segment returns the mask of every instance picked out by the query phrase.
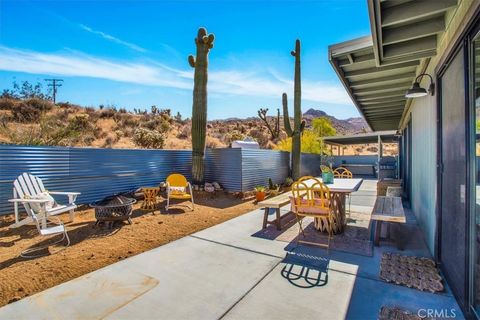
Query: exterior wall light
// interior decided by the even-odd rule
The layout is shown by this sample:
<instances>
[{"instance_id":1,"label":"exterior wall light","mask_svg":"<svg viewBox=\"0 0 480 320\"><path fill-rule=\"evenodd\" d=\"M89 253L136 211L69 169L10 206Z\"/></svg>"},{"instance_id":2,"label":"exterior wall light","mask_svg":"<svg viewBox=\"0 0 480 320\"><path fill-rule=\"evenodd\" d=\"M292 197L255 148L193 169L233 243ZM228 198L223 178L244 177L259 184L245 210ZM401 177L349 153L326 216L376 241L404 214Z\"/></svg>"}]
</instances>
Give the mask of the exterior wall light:
<instances>
[{"instance_id":1,"label":"exterior wall light","mask_svg":"<svg viewBox=\"0 0 480 320\"><path fill-rule=\"evenodd\" d=\"M408 89L405 96L407 98L413 98L422 97L427 95L427 90L424 88L420 87L420 79L424 76L428 76L430 79L430 85L428 89L428 93L433 96L434 95L435 87L433 80L433 79L429 74L425 73L423 73L416 77L415 81L412 87L413 88Z\"/></svg>"}]
</instances>

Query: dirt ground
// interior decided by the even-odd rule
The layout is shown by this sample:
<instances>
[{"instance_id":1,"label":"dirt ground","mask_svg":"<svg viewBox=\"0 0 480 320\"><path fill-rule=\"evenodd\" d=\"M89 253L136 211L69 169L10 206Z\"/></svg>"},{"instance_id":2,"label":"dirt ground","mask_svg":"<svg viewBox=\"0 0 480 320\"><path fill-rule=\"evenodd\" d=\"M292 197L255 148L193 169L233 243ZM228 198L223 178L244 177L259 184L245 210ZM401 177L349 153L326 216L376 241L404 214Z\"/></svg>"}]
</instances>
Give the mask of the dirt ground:
<instances>
[{"instance_id":1,"label":"dirt ground","mask_svg":"<svg viewBox=\"0 0 480 320\"><path fill-rule=\"evenodd\" d=\"M245 201L228 194L220 193L214 198L203 194L195 195L196 204L194 212L185 209L170 208L168 215L165 211L163 199L159 199L160 210L146 211L139 209L141 202L135 204L132 216L133 225L118 223L111 229L101 226L95 226L94 209L77 210L74 222L68 223L68 214L58 216L65 222L72 244L65 250L33 259L25 259L18 256L22 251L33 246L48 243L56 239L46 239L39 236L35 226L24 226L14 229L7 228L15 220L11 215L0 219L0 306L10 303L116 262L154 248L256 209L253 200ZM59 247L52 247L50 251L57 251Z\"/></svg>"}]
</instances>

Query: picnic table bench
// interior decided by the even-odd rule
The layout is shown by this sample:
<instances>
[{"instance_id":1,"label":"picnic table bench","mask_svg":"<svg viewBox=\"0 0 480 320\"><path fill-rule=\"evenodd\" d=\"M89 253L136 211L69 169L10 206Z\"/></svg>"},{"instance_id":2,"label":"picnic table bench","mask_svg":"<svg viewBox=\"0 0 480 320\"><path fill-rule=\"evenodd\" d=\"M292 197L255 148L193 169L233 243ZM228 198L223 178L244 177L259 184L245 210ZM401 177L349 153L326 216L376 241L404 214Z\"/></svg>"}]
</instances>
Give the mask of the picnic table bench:
<instances>
[{"instance_id":1,"label":"picnic table bench","mask_svg":"<svg viewBox=\"0 0 480 320\"><path fill-rule=\"evenodd\" d=\"M378 247L381 239L382 222L386 222L393 226L394 238L399 249L403 249L403 241L402 237L400 233L400 224L406 223L406 218L403 207L401 197L394 197L378 196L375 203L372 213L371 219L375 221L375 225L374 244Z\"/></svg>"},{"instance_id":2,"label":"picnic table bench","mask_svg":"<svg viewBox=\"0 0 480 320\"><path fill-rule=\"evenodd\" d=\"M290 197L293 193L290 191L271 198L269 198L258 203L259 206L264 207L263 228L266 228L268 224L272 224L276 225L277 230L281 230L281 219L288 215L290 212L286 213L282 216L280 213L280 208L290 203ZM270 209L275 209L276 219L272 221L268 221L268 217Z\"/></svg>"}]
</instances>

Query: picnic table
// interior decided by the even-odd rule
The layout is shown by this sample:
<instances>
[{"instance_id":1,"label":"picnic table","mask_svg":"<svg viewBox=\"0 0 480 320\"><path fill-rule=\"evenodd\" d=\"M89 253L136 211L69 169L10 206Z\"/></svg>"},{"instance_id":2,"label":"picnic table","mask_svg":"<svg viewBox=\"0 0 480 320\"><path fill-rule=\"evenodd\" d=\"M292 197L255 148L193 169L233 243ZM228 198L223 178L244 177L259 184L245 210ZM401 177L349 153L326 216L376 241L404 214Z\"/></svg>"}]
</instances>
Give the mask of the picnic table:
<instances>
[{"instance_id":1,"label":"picnic table","mask_svg":"<svg viewBox=\"0 0 480 320\"><path fill-rule=\"evenodd\" d=\"M346 224L346 218L345 220L346 210L345 200L347 194L357 191L364 180L359 178L349 179L335 178L333 184L326 184L330 190L332 199L331 209L334 210L333 229L336 234L343 232ZM259 206L264 207L263 228L266 228L268 224L272 224L276 225L277 229L281 230L282 225L281 220L288 215L286 214L282 216L280 213L280 208L290 203L290 196L292 196L292 192L286 192L275 197L267 199L258 203ZM327 232L327 219L321 218L317 218L315 221L315 228L320 231ZM275 210L276 219L272 221L267 220L271 208ZM307 185L313 184L314 180L306 180Z\"/></svg>"}]
</instances>

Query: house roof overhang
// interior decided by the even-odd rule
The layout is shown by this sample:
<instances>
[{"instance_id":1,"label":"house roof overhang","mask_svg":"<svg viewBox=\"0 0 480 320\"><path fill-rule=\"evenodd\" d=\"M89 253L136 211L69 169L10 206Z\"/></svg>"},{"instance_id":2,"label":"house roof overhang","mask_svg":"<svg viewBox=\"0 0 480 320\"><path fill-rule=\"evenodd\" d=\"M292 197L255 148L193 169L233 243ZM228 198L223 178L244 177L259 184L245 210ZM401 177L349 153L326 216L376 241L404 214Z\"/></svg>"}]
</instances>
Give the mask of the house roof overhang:
<instances>
[{"instance_id":1,"label":"house roof overhang","mask_svg":"<svg viewBox=\"0 0 480 320\"><path fill-rule=\"evenodd\" d=\"M456 7L458 0L368 0L369 11L372 35L329 46L329 60L356 107L373 131L394 130L398 128L406 106L409 102L405 96L406 90L410 87L425 61L436 54L438 35L445 30L446 12Z\"/></svg>"},{"instance_id":2,"label":"house roof overhang","mask_svg":"<svg viewBox=\"0 0 480 320\"><path fill-rule=\"evenodd\" d=\"M383 142L387 143L396 142L396 131L392 131L379 131L375 132L352 135L344 136L336 136L324 137L323 140L326 144L339 145L346 145L365 144L378 143L379 139Z\"/></svg>"}]
</instances>

